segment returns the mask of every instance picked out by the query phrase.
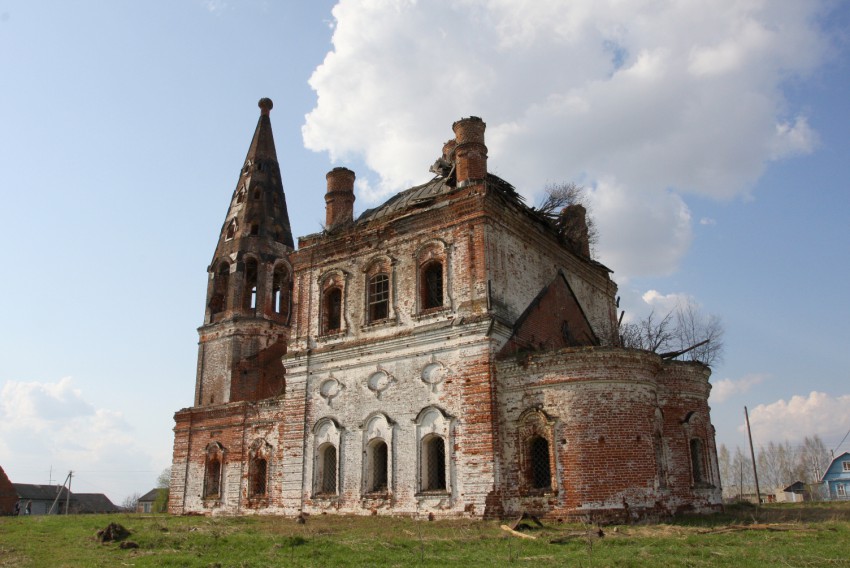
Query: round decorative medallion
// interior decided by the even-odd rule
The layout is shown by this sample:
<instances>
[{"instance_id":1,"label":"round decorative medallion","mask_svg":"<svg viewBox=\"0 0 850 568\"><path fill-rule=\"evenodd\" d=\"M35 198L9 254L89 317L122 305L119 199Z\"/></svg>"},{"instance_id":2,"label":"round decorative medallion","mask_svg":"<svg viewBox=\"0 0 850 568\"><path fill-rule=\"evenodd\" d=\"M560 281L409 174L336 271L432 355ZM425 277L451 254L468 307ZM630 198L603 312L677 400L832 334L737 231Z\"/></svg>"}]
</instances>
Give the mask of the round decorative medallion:
<instances>
[{"instance_id":1,"label":"round decorative medallion","mask_svg":"<svg viewBox=\"0 0 850 568\"><path fill-rule=\"evenodd\" d=\"M385 370L378 370L369 377L367 381L367 387L379 398L384 391L389 388L394 380Z\"/></svg>"},{"instance_id":2,"label":"round decorative medallion","mask_svg":"<svg viewBox=\"0 0 850 568\"><path fill-rule=\"evenodd\" d=\"M339 395L343 387L336 378L331 377L321 383L319 393L330 405L333 399L333 398Z\"/></svg>"},{"instance_id":3,"label":"round decorative medallion","mask_svg":"<svg viewBox=\"0 0 850 568\"><path fill-rule=\"evenodd\" d=\"M445 379L447 372L445 366L441 363L435 362L429 364L423 368L421 376L422 377L422 381L434 387Z\"/></svg>"}]
</instances>

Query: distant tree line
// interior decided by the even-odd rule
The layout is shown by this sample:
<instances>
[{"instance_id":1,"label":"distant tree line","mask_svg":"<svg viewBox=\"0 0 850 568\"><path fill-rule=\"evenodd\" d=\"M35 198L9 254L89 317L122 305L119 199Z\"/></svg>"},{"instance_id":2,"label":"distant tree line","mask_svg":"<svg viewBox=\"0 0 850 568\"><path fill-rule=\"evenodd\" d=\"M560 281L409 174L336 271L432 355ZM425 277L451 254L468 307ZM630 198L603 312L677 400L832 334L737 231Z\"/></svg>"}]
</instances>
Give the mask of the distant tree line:
<instances>
[{"instance_id":1,"label":"distant tree line","mask_svg":"<svg viewBox=\"0 0 850 568\"><path fill-rule=\"evenodd\" d=\"M763 495L779 493L785 488L798 481L803 483L814 499L820 498L820 480L825 470L831 462L830 453L819 436L815 435L811 437L805 437L801 445L793 445L786 441L782 443L771 442L766 446L759 448L756 454L756 462L760 488ZM749 452L737 447L732 452L722 443L718 451L718 459L724 498L733 499L741 496L754 495L756 491L751 458Z\"/></svg>"}]
</instances>

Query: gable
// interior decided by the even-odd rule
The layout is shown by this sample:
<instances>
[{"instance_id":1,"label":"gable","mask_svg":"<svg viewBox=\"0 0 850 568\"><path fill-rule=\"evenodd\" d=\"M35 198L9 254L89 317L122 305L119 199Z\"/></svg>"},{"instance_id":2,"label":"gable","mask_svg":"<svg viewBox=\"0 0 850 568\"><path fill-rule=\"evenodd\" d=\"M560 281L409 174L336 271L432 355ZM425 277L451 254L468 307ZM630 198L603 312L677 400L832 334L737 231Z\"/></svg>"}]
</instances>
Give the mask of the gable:
<instances>
[{"instance_id":1,"label":"gable","mask_svg":"<svg viewBox=\"0 0 850 568\"><path fill-rule=\"evenodd\" d=\"M834 458L822 477L821 481L844 479L850 479L850 452L844 452L844 453Z\"/></svg>"},{"instance_id":2,"label":"gable","mask_svg":"<svg viewBox=\"0 0 850 568\"><path fill-rule=\"evenodd\" d=\"M555 350L566 347L589 346L596 346L600 343L591 326L585 313L563 273L559 271L556 277L542 289L517 320L510 338L500 352L499 356L507 356L522 351Z\"/></svg>"}]
</instances>

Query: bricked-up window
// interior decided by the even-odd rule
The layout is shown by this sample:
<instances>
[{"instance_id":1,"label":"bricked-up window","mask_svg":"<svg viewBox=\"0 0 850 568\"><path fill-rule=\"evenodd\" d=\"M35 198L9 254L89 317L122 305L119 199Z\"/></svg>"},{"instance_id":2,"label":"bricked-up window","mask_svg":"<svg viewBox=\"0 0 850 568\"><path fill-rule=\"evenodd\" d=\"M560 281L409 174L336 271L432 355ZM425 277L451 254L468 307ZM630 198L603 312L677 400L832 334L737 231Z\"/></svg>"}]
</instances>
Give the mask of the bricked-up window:
<instances>
[{"instance_id":1,"label":"bricked-up window","mask_svg":"<svg viewBox=\"0 0 850 568\"><path fill-rule=\"evenodd\" d=\"M443 265L441 261L434 260L425 264L422 269L420 279L420 298L421 306L423 310L442 307L444 302L443 293Z\"/></svg>"},{"instance_id":2,"label":"bricked-up window","mask_svg":"<svg viewBox=\"0 0 850 568\"><path fill-rule=\"evenodd\" d=\"M705 481L703 466L703 458L702 441L696 438L690 439L690 449L692 469L692 476L694 484L706 482Z\"/></svg>"},{"instance_id":3,"label":"bricked-up window","mask_svg":"<svg viewBox=\"0 0 850 568\"><path fill-rule=\"evenodd\" d=\"M371 442L367 449L367 456L369 464L369 481L368 490L371 492L386 492L388 487L388 448L387 443L380 439L376 439Z\"/></svg>"},{"instance_id":4,"label":"bricked-up window","mask_svg":"<svg viewBox=\"0 0 850 568\"><path fill-rule=\"evenodd\" d=\"M217 498L220 493L221 463L218 458L213 457L208 460L206 465L206 469L204 493L204 498Z\"/></svg>"},{"instance_id":5,"label":"bricked-up window","mask_svg":"<svg viewBox=\"0 0 850 568\"><path fill-rule=\"evenodd\" d=\"M261 497L266 495L267 489L267 460L262 457L254 457L249 464L249 495L252 497Z\"/></svg>"},{"instance_id":6,"label":"bricked-up window","mask_svg":"<svg viewBox=\"0 0 850 568\"><path fill-rule=\"evenodd\" d=\"M659 488L667 488L667 461L664 453L663 440L660 433L656 432L653 437L653 448L655 456L656 474Z\"/></svg>"},{"instance_id":7,"label":"bricked-up window","mask_svg":"<svg viewBox=\"0 0 850 568\"><path fill-rule=\"evenodd\" d=\"M545 438L538 436L530 440L529 449L529 481L532 489L547 490L551 489L551 475L549 449L549 443Z\"/></svg>"},{"instance_id":8,"label":"bricked-up window","mask_svg":"<svg viewBox=\"0 0 850 568\"><path fill-rule=\"evenodd\" d=\"M213 285L213 291L209 305L211 314L216 314L226 310L226 300L228 291L229 283L230 265L226 262L222 262L219 266L214 278Z\"/></svg>"},{"instance_id":9,"label":"bricked-up window","mask_svg":"<svg viewBox=\"0 0 850 568\"><path fill-rule=\"evenodd\" d=\"M211 443L207 448L205 460L203 496L206 499L219 499L221 494L222 465L223 457L223 448L217 443Z\"/></svg>"},{"instance_id":10,"label":"bricked-up window","mask_svg":"<svg viewBox=\"0 0 850 568\"><path fill-rule=\"evenodd\" d=\"M274 313L280 316L287 316L289 312L290 294L290 283L287 269L283 266L278 266L274 269L273 278L273 307Z\"/></svg>"},{"instance_id":11,"label":"bricked-up window","mask_svg":"<svg viewBox=\"0 0 850 568\"><path fill-rule=\"evenodd\" d=\"M422 439L421 457L422 461L421 466L421 483L422 491L446 491L446 454L445 441L441 436L435 435L430 435Z\"/></svg>"},{"instance_id":12,"label":"bricked-up window","mask_svg":"<svg viewBox=\"0 0 850 568\"><path fill-rule=\"evenodd\" d=\"M385 319L389 316L389 278L387 274L381 273L373 276L369 279L368 286L368 319L370 323Z\"/></svg>"},{"instance_id":13,"label":"bricked-up window","mask_svg":"<svg viewBox=\"0 0 850 568\"><path fill-rule=\"evenodd\" d=\"M322 314L322 332L326 334L339 332L341 328L342 300L342 289L337 287L326 290L323 297Z\"/></svg>"},{"instance_id":14,"label":"bricked-up window","mask_svg":"<svg viewBox=\"0 0 850 568\"><path fill-rule=\"evenodd\" d=\"M337 493L337 448L332 444L325 444L319 448L317 484L317 493L323 495L332 495Z\"/></svg>"},{"instance_id":15,"label":"bricked-up window","mask_svg":"<svg viewBox=\"0 0 850 568\"><path fill-rule=\"evenodd\" d=\"M243 295L243 306L245 310L255 311L257 304L257 291L258 269L257 261L254 259L248 259L245 263L245 283Z\"/></svg>"}]
</instances>

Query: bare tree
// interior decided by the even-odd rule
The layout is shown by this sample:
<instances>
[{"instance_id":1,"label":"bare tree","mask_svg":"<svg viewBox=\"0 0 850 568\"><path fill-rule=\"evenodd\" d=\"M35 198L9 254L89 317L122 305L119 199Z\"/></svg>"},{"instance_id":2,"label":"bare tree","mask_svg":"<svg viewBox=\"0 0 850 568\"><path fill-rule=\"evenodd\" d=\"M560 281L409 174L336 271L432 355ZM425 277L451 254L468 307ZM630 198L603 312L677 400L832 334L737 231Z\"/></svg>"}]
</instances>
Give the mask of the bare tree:
<instances>
[{"instance_id":1,"label":"bare tree","mask_svg":"<svg viewBox=\"0 0 850 568\"><path fill-rule=\"evenodd\" d=\"M590 257L598 241L598 229L592 216L586 189L573 182L547 185L545 189L545 196L542 202L536 209L556 230L560 238L572 245L580 249L587 245L586 255Z\"/></svg>"},{"instance_id":2,"label":"bare tree","mask_svg":"<svg viewBox=\"0 0 850 568\"><path fill-rule=\"evenodd\" d=\"M691 300L681 304L661 318L652 311L647 317L635 322L620 325L620 336L623 347L652 351L666 358L681 358L685 360L697 361L710 366L721 361L723 348L723 328L719 318L713 315L708 316L702 313Z\"/></svg>"},{"instance_id":3,"label":"bare tree","mask_svg":"<svg viewBox=\"0 0 850 568\"><path fill-rule=\"evenodd\" d=\"M136 512L140 495L140 494L137 492L127 496L122 502L121 506L124 511L129 512Z\"/></svg>"}]
</instances>

